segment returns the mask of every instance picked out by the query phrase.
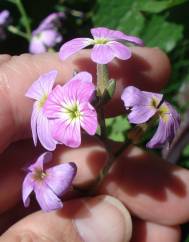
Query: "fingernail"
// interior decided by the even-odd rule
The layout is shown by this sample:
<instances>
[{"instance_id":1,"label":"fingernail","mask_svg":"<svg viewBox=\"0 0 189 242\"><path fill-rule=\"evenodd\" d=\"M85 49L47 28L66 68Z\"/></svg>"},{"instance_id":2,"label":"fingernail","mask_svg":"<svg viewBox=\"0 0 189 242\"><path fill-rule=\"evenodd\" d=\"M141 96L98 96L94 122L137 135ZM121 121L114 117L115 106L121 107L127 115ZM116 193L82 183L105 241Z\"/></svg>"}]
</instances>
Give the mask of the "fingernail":
<instances>
[{"instance_id":1,"label":"fingernail","mask_svg":"<svg viewBox=\"0 0 189 242\"><path fill-rule=\"evenodd\" d=\"M111 242L125 242L130 241L132 229L131 217L128 211L122 204L120 201L110 196L98 196L98 197L82 200L83 206L82 210L75 216L74 221L79 234L82 240L86 242L106 241Z\"/></svg>"}]
</instances>

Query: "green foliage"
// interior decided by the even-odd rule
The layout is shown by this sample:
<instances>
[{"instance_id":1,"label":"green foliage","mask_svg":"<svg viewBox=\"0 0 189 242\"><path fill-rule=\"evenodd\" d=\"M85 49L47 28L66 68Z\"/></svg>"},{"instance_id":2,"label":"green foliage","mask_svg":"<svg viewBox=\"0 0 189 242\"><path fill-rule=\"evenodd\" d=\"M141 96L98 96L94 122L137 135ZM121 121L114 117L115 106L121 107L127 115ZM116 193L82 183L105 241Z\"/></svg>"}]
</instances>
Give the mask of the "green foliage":
<instances>
[{"instance_id":1,"label":"green foliage","mask_svg":"<svg viewBox=\"0 0 189 242\"><path fill-rule=\"evenodd\" d=\"M170 0L158 1L150 0L152 1L144 0L140 0L139 3L139 7L141 11L143 11L151 13L159 13L163 11L181 4L187 2L187 0Z\"/></svg>"},{"instance_id":2,"label":"green foliage","mask_svg":"<svg viewBox=\"0 0 189 242\"><path fill-rule=\"evenodd\" d=\"M179 40L181 40L183 36L183 26L179 24L169 22L164 15L154 15L151 13L159 13L173 7L176 5L186 2L184 0L160 1L138 0L116 0L118 1L110 0L108 1L108 5L106 0L98 0L98 3L95 14L93 18L93 21L96 26L105 26L118 29L132 35L137 35L144 39L146 45L152 47L160 47L169 53L175 47Z\"/></svg>"},{"instance_id":3,"label":"green foliage","mask_svg":"<svg viewBox=\"0 0 189 242\"><path fill-rule=\"evenodd\" d=\"M108 136L109 139L120 142L124 142L125 141L127 136L127 132L130 128L131 127L126 117L124 116L118 116L114 118L107 118L106 121Z\"/></svg>"},{"instance_id":4,"label":"green foliage","mask_svg":"<svg viewBox=\"0 0 189 242\"><path fill-rule=\"evenodd\" d=\"M145 31L143 33L142 37L147 45L147 46L152 47L157 46L163 49L168 52L170 52L175 47L179 40L181 40L183 36L183 27L184 26L173 23L171 23L165 20L165 17L161 16L158 16L154 15L150 20L145 27Z\"/></svg>"}]
</instances>

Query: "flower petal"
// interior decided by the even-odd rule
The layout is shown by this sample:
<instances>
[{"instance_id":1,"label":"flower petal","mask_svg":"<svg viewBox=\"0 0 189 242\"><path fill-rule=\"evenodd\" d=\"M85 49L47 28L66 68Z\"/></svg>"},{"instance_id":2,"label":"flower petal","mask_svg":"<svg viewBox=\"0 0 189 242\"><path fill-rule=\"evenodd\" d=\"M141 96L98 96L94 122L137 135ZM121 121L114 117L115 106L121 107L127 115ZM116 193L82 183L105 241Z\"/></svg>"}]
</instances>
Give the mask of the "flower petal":
<instances>
[{"instance_id":1,"label":"flower petal","mask_svg":"<svg viewBox=\"0 0 189 242\"><path fill-rule=\"evenodd\" d=\"M139 89L133 86L129 86L125 88L121 96L121 98L123 101L126 108L127 109L128 107L132 107L136 105L144 105L149 104L149 100L147 98L147 101L144 94L143 96L143 92Z\"/></svg>"},{"instance_id":2,"label":"flower petal","mask_svg":"<svg viewBox=\"0 0 189 242\"><path fill-rule=\"evenodd\" d=\"M28 90L25 95L26 96L30 98L35 99L39 101L41 100L41 99L44 95L48 95L51 91L58 73L57 70L53 70L40 76L31 86Z\"/></svg>"},{"instance_id":3,"label":"flower petal","mask_svg":"<svg viewBox=\"0 0 189 242\"><path fill-rule=\"evenodd\" d=\"M56 146L56 141L53 139L52 134L52 126L53 120L49 120L44 114L43 111L41 111L38 116L37 123L37 131L38 137L40 141L44 148L50 151L51 151L55 150Z\"/></svg>"},{"instance_id":4,"label":"flower petal","mask_svg":"<svg viewBox=\"0 0 189 242\"><path fill-rule=\"evenodd\" d=\"M96 44L93 48L91 54L91 59L95 62L99 64L106 64L110 62L114 57L113 51L112 50L109 45L105 44Z\"/></svg>"},{"instance_id":5,"label":"flower petal","mask_svg":"<svg viewBox=\"0 0 189 242\"><path fill-rule=\"evenodd\" d=\"M163 96L162 94L161 94L150 92L141 91L141 90L133 86L129 86L125 88L121 96L122 101L123 101L126 108L132 107L136 105L141 106L147 106L151 105L152 98L157 98L159 103L162 100Z\"/></svg>"},{"instance_id":6,"label":"flower petal","mask_svg":"<svg viewBox=\"0 0 189 242\"><path fill-rule=\"evenodd\" d=\"M39 204L43 211L49 212L50 211L62 208L63 207L63 203L62 202L50 188L43 182L36 182L35 185L34 190L36 197L37 200Z\"/></svg>"},{"instance_id":7,"label":"flower petal","mask_svg":"<svg viewBox=\"0 0 189 242\"><path fill-rule=\"evenodd\" d=\"M29 52L33 54L37 54L46 52L47 50L46 46L45 46L41 40L36 36L33 36L31 39L29 46Z\"/></svg>"},{"instance_id":8,"label":"flower petal","mask_svg":"<svg viewBox=\"0 0 189 242\"><path fill-rule=\"evenodd\" d=\"M170 134L169 132L171 123L170 122L166 123L160 118L160 119L157 131L156 132L152 138L146 145L146 147L151 148L161 148L168 140L168 138Z\"/></svg>"},{"instance_id":9,"label":"flower petal","mask_svg":"<svg viewBox=\"0 0 189 242\"><path fill-rule=\"evenodd\" d=\"M75 164L73 163L64 163L50 168L46 170L46 173L47 175L45 179L45 183L49 186L54 193L59 196L62 195L69 189L76 174L77 168Z\"/></svg>"},{"instance_id":10,"label":"flower petal","mask_svg":"<svg viewBox=\"0 0 189 242\"><path fill-rule=\"evenodd\" d=\"M128 119L130 123L137 124L145 123L147 121L155 114L157 110L154 108L150 106L134 106L128 116Z\"/></svg>"},{"instance_id":11,"label":"flower petal","mask_svg":"<svg viewBox=\"0 0 189 242\"><path fill-rule=\"evenodd\" d=\"M89 72L83 71L81 72L80 72L75 75L74 76L70 81L73 80L71 81L76 80L80 80L86 82L92 83L92 76Z\"/></svg>"},{"instance_id":12,"label":"flower petal","mask_svg":"<svg viewBox=\"0 0 189 242\"><path fill-rule=\"evenodd\" d=\"M33 109L31 117L31 124L32 136L34 143L35 147L37 144L37 120L39 113L36 101L33 106Z\"/></svg>"},{"instance_id":13,"label":"flower petal","mask_svg":"<svg viewBox=\"0 0 189 242\"><path fill-rule=\"evenodd\" d=\"M81 143L81 137L80 124L79 120L72 120L62 121L61 119L54 121L53 130L53 136L54 138L57 142L65 144L67 146L74 148L78 147Z\"/></svg>"},{"instance_id":14,"label":"flower petal","mask_svg":"<svg viewBox=\"0 0 189 242\"><path fill-rule=\"evenodd\" d=\"M52 13L49 15L44 19L43 20L40 24L37 29L38 31L42 31L48 29L54 29L58 26L61 25L61 20L65 18L65 14L62 12L54 12L56 13Z\"/></svg>"},{"instance_id":15,"label":"flower petal","mask_svg":"<svg viewBox=\"0 0 189 242\"><path fill-rule=\"evenodd\" d=\"M45 30L40 33L41 34L40 37L41 42L47 47L49 47L47 48L53 47L58 43L62 41L62 38L60 34L57 30L53 29L48 29L50 30Z\"/></svg>"},{"instance_id":16,"label":"flower petal","mask_svg":"<svg viewBox=\"0 0 189 242\"><path fill-rule=\"evenodd\" d=\"M89 38L78 38L74 39L65 43L65 45L64 43L60 49L60 51L59 55L62 60L64 60L68 58L70 56L74 54L80 50L90 45L91 45L91 44L93 40Z\"/></svg>"},{"instance_id":17,"label":"flower petal","mask_svg":"<svg viewBox=\"0 0 189 242\"><path fill-rule=\"evenodd\" d=\"M65 97L63 96L62 87L63 86L57 85L52 91L49 95L44 105L43 110L46 117L51 118L59 118L61 115L62 103Z\"/></svg>"},{"instance_id":18,"label":"flower petal","mask_svg":"<svg viewBox=\"0 0 189 242\"><path fill-rule=\"evenodd\" d=\"M126 46L120 43L115 41L112 41L108 43L108 44L112 50L114 54L114 56L122 60L125 60L130 58L131 57L131 53L130 49Z\"/></svg>"},{"instance_id":19,"label":"flower petal","mask_svg":"<svg viewBox=\"0 0 189 242\"><path fill-rule=\"evenodd\" d=\"M43 171L43 165L48 162L52 160L52 153L50 152L45 152L39 156L36 162L28 167L29 170L31 171L35 171L37 169Z\"/></svg>"},{"instance_id":20,"label":"flower petal","mask_svg":"<svg viewBox=\"0 0 189 242\"><path fill-rule=\"evenodd\" d=\"M81 127L90 135L94 135L96 132L98 124L97 118L97 114L95 109L88 103L86 104L82 107L83 117L81 121Z\"/></svg>"},{"instance_id":21,"label":"flower petal","mask_svg":"<svg viewBox=\"0 0 189 242\"><path fill-rule=\"evenodd\" d=\"M83 80L76 77L74 77L74 78L67 82L62 88L62 96L64 97L64 101L67 103L74 101L80 101L78 102L86 101L86 102L90 101L91 98L95 90L95 86L92 82L88 82L84 81Z\"/></svg>"},{"instance_id":22,"label":"flower petal","mask_svg":"<svg viewBox=\"0 0 189 242\"><path fill-rule=\"evenodd\" d=\"M174 125L173 129L174 131L174 135L176 134L177 130L178 129L180 125L180 120L181 122L180 117L180 115L178 113L172 105L165 101L165 103L164 101L165 105L167 105L170 111L170 118L172 118L173 122L173 127Z\"/></svg>"},{"instance_id":23,"label":"flower petal","mask_svg":"<svg viewBox=\"0 0 189 242\"><path fill-rule=\"evenodd\" d=\"M91 29L91 33L94 38L104 38L110 40L123 40L131 42L135 44L143 46L144 44L142 40L141 39L134 36L126 35L123 32L106 28L104 27L97 27L99 28L95 28Z\"/></svg>"},{"instance_id":24,"label":"flower petal","mask_svg":"<svg viewBox=\"0 0 189 242\"><path fill-rule=\"evenodd\" d=\"M45 115L49 118L62 118L63 113L62 110L63 107L68 108L76 103L86 101L86 102L90 101L95 90L95 86L94 85L91 81L92 76L88 73L83 72L78 74L75 77L69 81L63 86L58 85L56 86L48 97L45 103L44 107L44 111ZM84 77L84 80L80 79Z\"/></svg>"},{"instance_id":25,"label":"flower petal","mask_svg":"<svg viewBox=\"0 0 189 242\"><path fill-rule=\"evenodd\" d=\"M94 39L97 38L109 39L112 40L112 32L114 31L105 27L96 27L98 28L93 28L91 29L91 33Z\"/></svg>"},{"instance_id":26,"label":"flower petal","mask_svg":"<svg viewBox=\"0 0 189 242\"><path fill-rule=\"evenodd\" d=\"M29 196L33 190L34 186L34 182L31 176L31 172L28 174L27 174L23 182L22 189L22 199L25 207L28 207L30 203L30 199Z\"/></svg>"}]
</instances>

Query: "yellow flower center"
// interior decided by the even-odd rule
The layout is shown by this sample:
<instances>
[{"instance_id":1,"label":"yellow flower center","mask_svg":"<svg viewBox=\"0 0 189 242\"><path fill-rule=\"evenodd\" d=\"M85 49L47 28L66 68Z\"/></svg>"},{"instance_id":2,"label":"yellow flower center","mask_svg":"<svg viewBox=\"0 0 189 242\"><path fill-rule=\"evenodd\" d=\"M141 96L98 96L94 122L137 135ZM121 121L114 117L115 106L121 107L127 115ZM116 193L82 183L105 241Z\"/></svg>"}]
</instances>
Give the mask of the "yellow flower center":
<instances>
[{"instance_id":1,"label":"yellow flower center","mask_svg":"<svg viewBox=\"0 0 189 242\"><path fill-rule=\"evenodd\" d=\"M40 101L39 102L39 108L42 108L43 107L48 96L47 94L44 94Z\"/></svg>"},{"instance_id":2,"label":"yellow flower center","mask_svg":"<svg viewBox=\"0 0 189 242\"><path fill-rule=\"evenodd\" d=\"M34 180L42 181L45 177L47 174L40 169L36 169L33 175Z\"/></svg>"},{"instance_id":3,"label":"yellow flower center","mask_svg":"<svg viewBox=\"0 0 189 242\"><path fill-rule=\"evenodd\" d=\"M169 113L170 113L169 109L167 105L163 103L159 108L158 111L158 113L163 120L164 122L168 122L169 120L169 116L170 118Z\"/></svg>"},{"instance_id":4,"label":"yellow flower center","mask_svg":"<svg viewBox=\"0 0 189 242\"><path fill-rule=\"evenodd\" d=\"M153 97L151 101L151 105L152 107L157 109L157 114L162 118L164 122L168 122L169 120L169 115L170 111L168 107L165 103L161 102L163 103L160 103L159 99L158 99L155 97Z\"/></svg>"},{"instance_id":5,"label":"yellow flower center","mask_svg":"<svg viewBox=\"0 0 189 242\"><path fill-rule=\"evenodd\" d=\"M104 38L96 38L95 40L94 38L94 43L97 44L104 44L108 43L108 40Z\"/></svg>"},{"instance_id":6,"label":"yellow flower center","mask_svg":"<svg viewBox=\"0 0 189 242\"><path fill-rule=\"evenodd\" d=\"M157 108L160 102L157 98L153 97L150 104L152 107Z\"/></svg>"}]
</instances>

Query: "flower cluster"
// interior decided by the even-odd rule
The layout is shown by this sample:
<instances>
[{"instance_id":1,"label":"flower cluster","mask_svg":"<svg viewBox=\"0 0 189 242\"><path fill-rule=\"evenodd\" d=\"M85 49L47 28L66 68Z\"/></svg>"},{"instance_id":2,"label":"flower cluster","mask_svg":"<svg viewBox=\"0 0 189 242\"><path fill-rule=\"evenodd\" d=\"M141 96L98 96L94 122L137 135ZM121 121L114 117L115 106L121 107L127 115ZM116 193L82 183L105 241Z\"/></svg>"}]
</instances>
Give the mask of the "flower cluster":
<instances>
[{"instance_id":1,"label":"flower cluster","mask_svg":"<svg viewBox=\"0 0 189 242\"><path fill-rule=\"evenodd\" d=\"M159 125L157 130L155 134L152 138L147 144L147 148L160 148L167 143L171 143L171 142L175 135L180 123L180 118L178 114L174 108L168 102L164 101L162 94L159 94L150 92L142 91L137 88L133 86L128 86L130 87L125 88L123 92L121 97L127 110L130 109L130 114L129 112L128 118L129 122L135 124L140 124L144 123L148 121L153 117L157 117L159 120Z\"/></svg>"},{"instance_id":2,"label":"flower cluster","mask_svg":"<svg viewBox=\"0 0 189 242\"><path fill-rule=\"evenodd\" d=\"M70 147L78 147L81 143L81 126L88 134L93 135L96 133L97 125L97 114L90 102L96 87L92 82L92 76L87 72L81 72L77 74L63 86L57 85L52 89L58 72L54 70L41 76L40 76L38 80L34 82L27 92L26 96L35 100L33 107L33 110L31 118L31 126L33 139L36 146L38 137L41 143L46 149L51 151L55 149L57 144L64 144Z\"/></svg>"},{"instance_id":3,"label":"flower cluster","mask_svg":"<svg viewBox=\"0 0 189 242\"><path fill-rule=\"evenodd\" d=\"M40 76L26 92L26 96L35 100L31 117L31 126L34 143L37 146L37 138L45 149L52 151L56 149L57 144L63 144L72 148L80 147L81 141L81 134L83 130L90 135L95 135L99 121L102 141L107 140L103 137L106 126L100 105L104 105L103 101L104 93L113 96L113 91L109 94L109 83L115 83L110 81L106 65L115 58L126 60L130 58L132 54L130 49L124 43L129 42L143 46L143 41L136 37L127 35L121 32L102 27L91 29L93 39L87 38L80 38L74 39L64 44L60 50L60 58L64 60L73 54L85 47L92 45L91 60L97 63L97 88L93 83L91 74L84 71L78 73L63 85L54 85L58 72L54 70ZM121 98L128 112L128 119L131 123L139 125L146 123L147 125L153 120L159 120L159 125L155 134L147 144L148 148L159 148L172 141L179 126L180 118L177 112L169 103L165 101L162 94L142 91L135 87L129 86L124 89ZM59 197L68 190L76 173L76 166L72 163L68 163L55 166L48 169L43 169L43 164L50 160L52 155L50 152L46 152L37 159L36 163L32 165L28 168L29 172L26 177L23 184L23 199L25 206L29 206L29 194L34 191L38 202L43 210L48 211L62 207L62 203ZM41 33L50 29L54 26L57 15L55 14L46 19L39 27L37 32ZM102 85L104 89L102 93L98 94L98 85ZM37 41L42 46L44 42Z\"/></svg>"},{"instance_id":4,"label":"flower cluster","mask_svg":"<svg viewBox=\"0 0 189 242\"><path fill-rule=\"evenodd\" d=\"M62 36L59 31L59 29L62 24L62 20L64 19L65 15L62 13L58 13L60 12L56 13L53 13L46 17L40 24L32 33L32 37L30 42L29 49L30 53L32 53L36 54L46 52L49 48L53 48L54 47L63 40Z\"/></svg>"}]
</instances>

